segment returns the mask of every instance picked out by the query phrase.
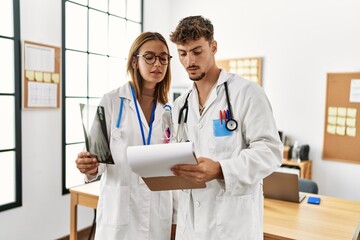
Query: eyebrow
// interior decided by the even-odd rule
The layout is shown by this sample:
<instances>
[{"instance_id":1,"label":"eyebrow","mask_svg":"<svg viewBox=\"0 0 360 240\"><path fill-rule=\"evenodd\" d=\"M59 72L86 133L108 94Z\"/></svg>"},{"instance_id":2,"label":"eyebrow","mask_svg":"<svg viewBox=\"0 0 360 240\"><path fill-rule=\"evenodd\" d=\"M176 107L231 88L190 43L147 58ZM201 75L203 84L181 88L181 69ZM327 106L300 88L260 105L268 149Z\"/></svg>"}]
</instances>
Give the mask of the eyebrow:
<instances>
[{"instance_id":1,"label":"eyebrow","mask_svg":"<svg viewBox=\"0 0 360 240\"><path fill-rule=\"evenodd\" d=\"M156 53L152 51L146 51L142 54L150 54L148 53L156 55ZM164 51L159 53L160 55L167 54L169 55L170 54L165 51ZM141 54L140 52L139 54Z\"/></svg>"},{"instance_id":2,"label":"eyebrow","mask_svg":"<svg viewBox=\"0 0 360 240\"><path fill-rule=\"evenodd\" d=\"M201 44L200 46L197 46L193 48L188 51L182 49L178 49L178 52L191 52L196 50L200 48L202 48Z\"/></svg>"}]
</instances>

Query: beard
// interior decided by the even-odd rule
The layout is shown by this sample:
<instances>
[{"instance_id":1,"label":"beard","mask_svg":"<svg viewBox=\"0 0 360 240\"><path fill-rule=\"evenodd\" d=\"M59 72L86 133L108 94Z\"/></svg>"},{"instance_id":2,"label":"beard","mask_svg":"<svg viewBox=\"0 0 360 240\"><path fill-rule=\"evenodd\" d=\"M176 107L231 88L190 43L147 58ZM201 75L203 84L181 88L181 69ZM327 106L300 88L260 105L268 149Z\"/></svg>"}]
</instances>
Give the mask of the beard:
<instances>
[{"instance_id":1,"label":"beard","mask_svg":"<svg viewBox=\"0 0 360 240\"><path fill-rule=\"evenodd\" d=\"M204 78L206 74L203 72L197 77L189 77L190 79L194 81L198 81Z\"/></svg>"},{"instance_id":2,"label":"beard","mask_svg":"<svg viewBox=\"0 0 360 240\"><path fill-rule=\"evenodd\" d=\"M198 81L204 78L206 74L205 72L201 72L200 75L196 76L193 75L189 73L189 78L193 81ZM196 65L192 65L188 67L187 66L187 70L191 71L195 70L199 70L200 68L200 67Z\"/></svg>"},{"instance_id":3,"label":"beard","mask_svg":"<svg viewBox=\"0 0 360 240\"><path fill-rule=\"evenodd\" d=\"M199 81L205 77L205 73L203 72L199 75L201 76L195 77L189 77L190 79L194 81L194 82Z\"/></svg>"}]
</instances>

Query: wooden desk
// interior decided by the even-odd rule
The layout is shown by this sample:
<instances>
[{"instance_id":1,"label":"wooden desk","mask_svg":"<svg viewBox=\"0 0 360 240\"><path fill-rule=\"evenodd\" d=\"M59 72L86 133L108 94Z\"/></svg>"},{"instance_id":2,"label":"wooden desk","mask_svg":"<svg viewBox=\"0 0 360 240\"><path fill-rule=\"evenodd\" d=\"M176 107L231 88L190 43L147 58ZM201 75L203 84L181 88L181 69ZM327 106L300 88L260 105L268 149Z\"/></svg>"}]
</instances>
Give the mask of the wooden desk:
<instances>
[{"instance_id":1,"label":"wooden desk","mask_svg":"<svg viewBox=\"0 0 360 240\"><path fill-rule=\"evenodd\" d=\"M99 188L100 184L99 181L83 185L69 189L71 197L70 212L70 240L77 240L77 205L81 205L96 209L97 208L98 198Z\"/></svg>"},{"instance_id":2,"label":"wooden desk","mask_svg":"<svg viewBox=\"0 0 360 240\"><path fill-rule=\"evenodd\" d=\"M312 161L310 160L302 161L299 163L291 161L292 160L283 159L282 166L286 166L295 167L299 169L300 171L300 177L303 178L311 180L312 176Z\"/></svg>"},{"instance_id":3,"label":"wooden desk","mask_svg":"<svg viewBox=\"0 0 360 240\"><path fill-rule=\"evenodd\" d=\"M320 195L305 194L308 196L299 204L297 203L288 202L265 198L264 205L264 240L282 239L321 240L357 240L360 228L360 202L351 201ZM316 196L321 198L321 204L317 205L308 204L306 199L310 196Z\"/></svg>"},{"instance_id":4,"label":"wooden desk","mask_svg":"<svg viewBox=\"0 0 360 240\"><path fill-rule=\"evenodd\" d=\"M264 236L265 240L287 240L291 239L312 240L359 240L358 237L360 229L360 202L346 200L320 195L314 195L306 193L307 197L300 204L264 198ZM82 205L94 208L97 208L98 197L99 181L70 189L71 197L71 205L70 240L77 240L77 205ZM313 205L306 203L309 196L317 196L321 198L321 205Z\"/></svg>"}]
</instances>

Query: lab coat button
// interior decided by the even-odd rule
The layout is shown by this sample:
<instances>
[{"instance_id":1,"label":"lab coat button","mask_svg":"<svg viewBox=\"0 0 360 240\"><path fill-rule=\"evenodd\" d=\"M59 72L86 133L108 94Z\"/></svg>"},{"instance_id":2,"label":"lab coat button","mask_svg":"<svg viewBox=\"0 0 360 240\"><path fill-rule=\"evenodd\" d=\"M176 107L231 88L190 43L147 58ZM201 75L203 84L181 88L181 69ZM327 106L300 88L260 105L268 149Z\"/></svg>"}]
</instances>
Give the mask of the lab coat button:
<instances>
[{"instance_id":1,"label":"lab coat button","mask_svg":"<svg viewBox=\"0 0 360 240\"><path fill-rule=\"evenodd\" d=\"M196 201L195 204L197 207L200 207L200 202L198 201Z\"/></svg>"},{"instance_id":2,"label":"lab coat button","mask_svg":"<svg viewBox=\"0 0 360 240\"><path fill-rule=\"evenodd\" d=\"M199 130L200 129L204 126L200 123L198 125Z\"/></svg>"}]
</instances>

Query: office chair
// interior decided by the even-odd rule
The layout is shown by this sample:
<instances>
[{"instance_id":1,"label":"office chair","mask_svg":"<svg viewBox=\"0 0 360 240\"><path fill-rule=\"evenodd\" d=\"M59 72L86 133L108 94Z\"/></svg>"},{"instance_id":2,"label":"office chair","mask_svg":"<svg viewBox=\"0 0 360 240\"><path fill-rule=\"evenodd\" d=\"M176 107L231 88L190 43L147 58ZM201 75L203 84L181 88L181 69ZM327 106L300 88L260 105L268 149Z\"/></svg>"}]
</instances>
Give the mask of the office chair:
<instances>
[{"instance_id":1,"label":"office chair","mask_svg":"<svg viewBox=\"0 0 360 240\"><path fill-rule=\"evenodd\" d=\"M311 180L300 178L299 179L299 191L304 192L316 194L318 194L318 188L317 183Z\"/></svg>"}]
</instances>

